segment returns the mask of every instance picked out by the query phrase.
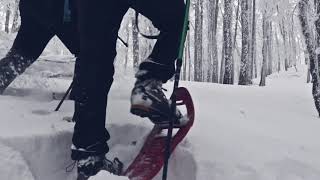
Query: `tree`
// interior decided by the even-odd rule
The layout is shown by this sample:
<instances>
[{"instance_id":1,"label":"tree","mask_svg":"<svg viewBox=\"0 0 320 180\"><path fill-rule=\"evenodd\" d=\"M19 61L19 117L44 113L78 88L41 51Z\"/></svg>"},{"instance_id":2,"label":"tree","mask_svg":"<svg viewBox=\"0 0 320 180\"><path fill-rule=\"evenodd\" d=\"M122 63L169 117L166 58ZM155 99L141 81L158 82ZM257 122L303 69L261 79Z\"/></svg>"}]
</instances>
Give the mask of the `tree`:
<instances>
[{"instance_id":1,"label":"tree","mask_svg":"<svg viewBox=\"0 0 320 180\"><path fill-rule=\"evenodd\" d=\"M139 49L140 49L139 46L139 34L138 29L136 25L136 20L134 16L132 18L132 40L133 56L133 67L136 69L138 69L139 63L140 54Z\"/></svg>"},{"instance_id":2,"label":"tree","mask_svg":"<svg viewBox=\"0 0 320 180\"><path fill-rule=\"evenodd\" d=\"M224 8L223 27L223 47L224 67L223 84L233 84L234 80L233 74L234 75L233 71L234 71L233 67L232 54L232 35L231 31L232 17L233 11L232 4L232 0L225 0L224 3Z\"/></svg>"},{"instance_id":3,"label":"tree","mask_svg":"<svg viewBox=\"0 0 320 180\"><path fill-rule=\"evenodd\" d=\"M199 82L203 81L202 62L203 61L202 57L203 53L202 40L203 19L203 0L197 0L195 8L195 46L194 59L195 63L194 70L194 80Z\"/></svg>"},{"instance_id":4,"label":"tree","mask_svg":"<svg viewBox=\"0 0 320 180\"><path fill-rule=\"evenodd\" d=\"M319 47L314 41L315 38L313 37L312 32L313 30L311 29L309 24L310 18L308 14L309 8L308 10L309 1L307 0L300 0L299 5L299 11L300 9L299 17L302 29L303 34L305 38L305 41L307 48L309 56L310 64L310 69L312 77L312 81L313 85L312 88L312 92L315 103L316 108L320 117L320 94L319 73L319 59L316 53L316 48ZM319 26L320 24L316 23L316 28L317 34L320 34L320 28ZM316 1L317 9L320 8L319 5L319 0L314 0Z\"/></svg>"},{"instance_id":5,"label":"tree","mask_svg":"<svg viewBox=\"0 0 320 180\"><path fill-rule=\"evenodd\" d=\"M11 12L9 6L8 4L6 12L5 25L5 32L8 33L10 32L9 28Z\"/></svg>"},{"instance_id":6,"label":"tree","mask_svg":"<svg viewBox=\"0 0 320 180\"><path fill-rule=\"evenodd\" d=\"M250 84L249 77L249 71L250 66L249 57L249 45L250 41L249 32L249 21L248 23L249 17L248 12L249 8L248 4L248 0L241 0L241 8L242 12L241 14L242 34L242 44L241 61L240 70L239 85L246 85Z\"/></svg>"},{"instance_id":7,"label":"tree","mask_svg":"<svg viewBox=\"0 0 320 180\"><path fill-rule=\"evenodd\" d=\"M257 76L256 54L256 0L253 0L252 21L252 34L251 41L252 39L251 54L252 52L251 56L252 60L251 61L251 70L250 79L256 78Z\"/></svg>"},{"instance_id":8,"label":"tree","mask_svg":"<svg viewBox=\"0 0 320 180\"><path fill-rule=\"evenodd\" d=\"M263 58L261 71L261 75L260 86L265 86L266 84L266 79L267 63L268 45L268 27L269 23L267 22L266 15L266 9L265 12L263 14L262 27L263 25L263 43L262 54Z\"/></svg>"},{"instance_id":9,"label":"tree","mask_svg":"<svg viewBox=\"0 0 320 180\"><path fill-rule=\"evenodd\" d=\"M219 0L209 0L208 3L209 3L208 10L208 19L209 23L208 28L208 56L209 66L207 76L207 81L210 82L218 83L218 60L217 41L216 35L217 33L216 29L217 23L218 15L217 13Z\"/></svg>"},{"instance_id":10,"label":"tree","mask_svg":"<svg viewBox=\"0 0 320 180\"><path fill-rule=\"evenodd\" d=\"M19 0L15 0L15 3L13 19L12 25L11 32L13 32L13 33L18 31L19 27L18 21L19 17Z\"/></svg>"}]
</instances>

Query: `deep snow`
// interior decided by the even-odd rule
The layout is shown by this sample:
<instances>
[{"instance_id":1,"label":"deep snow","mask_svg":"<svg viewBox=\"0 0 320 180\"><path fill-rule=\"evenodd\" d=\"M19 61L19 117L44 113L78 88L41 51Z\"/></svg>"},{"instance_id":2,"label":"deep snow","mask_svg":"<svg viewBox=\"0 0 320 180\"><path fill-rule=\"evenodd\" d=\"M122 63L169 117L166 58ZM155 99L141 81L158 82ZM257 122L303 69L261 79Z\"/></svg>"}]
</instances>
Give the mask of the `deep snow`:
<instances>
[{"instance_id":1,"label":"deep snow","mask_svg":"<svg viewBox=\"0 0 320 180\"><path fill-rule=\"evenodd\" d=\"M173 154L170 164L169 180L320 180L320 142L318 138L320 134L320 121L315 110L311 94L311 85L306 83L306 74L304 66L300 66L297 73L293 68L288 72L284 72L270 76L266 87L251 86L247 87L215 84L182 82L181 84L189 89L193 97L196 110L196 122L186 139L181 143ZM64 63L51 62L61 60L62 56L53 56L48 53L22 76L18 78L0 99L0 180L75 180L75 171L66 172L66 167L73 163L70 159L70 148L73 124L63 120L63 117L72 115L73 107L72 102L67 101L59 112L53 111L58 102L51 99L51 91L61 92L67 89L71 79L73 68L73 60L63 55ZM111 134L109 158L118 157L127 165L132 161L141 147L144 139L153 126L148 120L135 117L129 113L129 95L134 82L133 73L127 72L125 76L119 68L109 98L107 127ZM95 179L122 179L125 177L115 177L103 172ZM170 89L173 83L167 83L166 88ZM160 173L155 179L160 180Z\"/></svg>"}]
</instances>

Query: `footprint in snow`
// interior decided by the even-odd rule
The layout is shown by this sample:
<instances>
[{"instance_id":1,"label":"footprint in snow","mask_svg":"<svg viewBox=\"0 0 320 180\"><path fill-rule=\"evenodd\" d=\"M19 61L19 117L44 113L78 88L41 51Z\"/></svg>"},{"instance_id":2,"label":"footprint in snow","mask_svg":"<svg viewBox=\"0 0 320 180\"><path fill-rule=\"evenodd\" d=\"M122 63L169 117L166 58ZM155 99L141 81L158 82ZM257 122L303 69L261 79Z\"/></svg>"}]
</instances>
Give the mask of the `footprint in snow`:
<instances>
[{"instance_id":1,"label":"footprint in snow","mask_svg":"<svg viewBox=\"0 0 320 180\"><path fill-rule=\"evenodd\" d=\"M51 111L47 110L43 110L39 109L41 110L34 110L33 109L32 114L38 115L42 115L43 116L51 114Z\"/></svg>"}]
</instances>

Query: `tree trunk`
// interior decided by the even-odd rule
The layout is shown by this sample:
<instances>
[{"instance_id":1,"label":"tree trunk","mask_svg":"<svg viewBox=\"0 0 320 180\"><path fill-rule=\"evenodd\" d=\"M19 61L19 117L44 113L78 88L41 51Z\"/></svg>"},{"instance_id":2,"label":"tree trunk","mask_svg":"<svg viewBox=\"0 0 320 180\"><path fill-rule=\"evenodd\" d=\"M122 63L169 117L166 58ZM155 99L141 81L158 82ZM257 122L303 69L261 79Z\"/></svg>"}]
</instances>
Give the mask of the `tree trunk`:
<instances>
[{"instance_id":1,"label":"tree trunk","mask_svg":"<svg viewBox=\"0 0 320 180\"><path fill-rule=\"evenodd\" d=\"M295 35L294 21L293 16L292 14L291 21L291 25L292 23L291 30L291 37L292 43L291 41L292 50L292 54L293 52L292 57L293 55L292 59L294 67L296 68L298 59L297 58L298 51L297 47L297 43Z\"/></svg>"},{"instance_id":2,"label":"tree trunk","mask_svg":"<svg viewBox=\"0 0 320 180\"><path fill-rule=\"evenodd\" d=\"M133 56L133 65L134 69L136 69L137 71L139 64L139 39L138 34L139 36L138 30L136 26L136 22L135 17L132 17L132 40Z\"/></svg>"},{"instance_id":3,"label":"tree trunk","mask_svg":"<svg viewBox=\"0 0 320 180\"><path fill-rule=\"evenodd\" d=\"M11 12L9 6L6 12L5 23L5 32L8 33L10 32L9 26L10 22L10 20Z\"/></svg>"},{"instance_id":4,"label":"tree trunk","mask_svg":"<svg viewBox=\"0 0 320 180\"><path fill-rule=\"evenodd\" d=\"M307 83L310 83L311 82L311 78L310 65L310 61L307 53L305 53L305 59L307 67Z\"/></svg>"},{"instance_id":5,"label":"tree trunk","mask_svg":"<svg viewBox=\"0 0 320 180\"><path fill-rule=\"evenodd\" d=\"M216 0L211 0L209 1L208 16L209 23L208 30L209 28L208 35L209 40L208 43L208 56L209 64L208 73L207 81L209 82L218 83L218 59L217 46L216 31L217 19L215 10L218 5L217 3L216 5Z\"/></svg>"},{"instance_id":6,"label":"tree trunk","mask_svg":"<svg viewBox=\"0 0 320 180\"><path fill-rule=\"evenodd\" d=\"M284 19L282 19L282 23L280 24L279 24L281 32L283 39L284 45L285 61L285 71L287 71L290 66L289 65L288 55L287 48L288 47L287 42L287 33L284 23Z\"/></svg>"},{"instance_id":7,"label":"tree trunk","mask_svg":"<svg viewBox=\"0 0 320 180\"><path fill-rule=\"evenodd\" d=\"M195 63L194 70L194 80L200 82L204 81L203 80L202 64L203 59L202 58L203 49L202 46L202 38L203 20L203 1L201 0L197 0L197 4L195 8L195 48L194 59Z\"/></svg>"},{"instance_id":8,"label":"tree trunk","mask_svg":"<svg viewBox=\"0 0 320 180\"><path fill-rule=\"evenodd\" d=\"M236 13L235 26L235 30L233 38L232 53L232 61L234 65L235 63L235 53L237 50L237 41L238 29L239 19L240 9L241 3L240 1L242 0L238 0L238 3ZM235 70L233 69L233 74ZM233 76L234 78L234 73ZM234 68L234 66L232 67Z\"/></svg>"},{"instance_id":9,"label":"tree trunk","mask_svg":"<svg viewBox=\"0 0 320 180\"><path fill-rule=\"evenodd\" d=\"M183 68L182 79L186 81L188 80L190 81L189 77L188 79L188 74L190 74L190 68L188 72L188 64L190 64L189 60L190 61L191 60L190 57L190 33L189 31L186 37L185 47L184 54L185 54L184 57Z\"/></svg>"},{"instance_id":10,"label":"tree trunk","mask_svg":"<svg viewBox=\"0 0 320 180\"><path fill-rule=\"evenodd\" d=\"M260 86L265 86L266 84L266 78L267 60L268 48L267 35L268 31L267 33L268 27L267 29L268 23L266 20L266 12L264 12L263 15L262 26L263 24L263 44L262 53L263 59L261 71L261 75Z\"/></svg>"},{"instance_id":11,"label":"tree trunk","mask_svg":"<svg viewBox=\"0 0 320 180\"><path fill-rule=\"evenodd\" d=\"M225 0L224 3L224 11L223 26L224 52L224 71L223 84L232 84L234 83L234 79L233 75L234 75L233 71L234 71L232 59L232 35L231 31L232 19L233 10L232 9L232 0Z\"/></svg>"},{"instance_id":12,"label":"tree trunk","mask_svg":"<svg viewBox=\"0 0 320 180\"><path fill-rule=\"evenodd\" d=\"M19 14L19 0L16 0L15 3L15 7L12 26L11 32L13 33L18 32L19 28L19 22L18 24Z\"/></svg>"},{"instance_id":13,"label":"tree trunk","mask_svg":"<svg viewBox=\"0 0 320 180\"><path fill-rule=\"evenodd\" d=\"M223 42L222 52L221 55L222 53L221 61L220 70L220 74L219 83L222 84L223 84L225 71L225 46Z\"/></svg>"},{"instance_id":14,"label":"tree trunk","mask_svg":"<svg viewBox=\"0 0 320 180\"><path fill-rule=\"evenodd\" d=\"M248 18L249 20L248 11L248 0L241 0L241 8L242 12L241 14L242 34L242 44L241 61L240 70L239 85L246 85L250 84L249 77L249 69L250 65L249 60L249 42L250 44L249 35L249 27Z\"/></svg>"},{"instance_id":15,"label":"tree trunk","mask_svg":"<svg viewBox=\"0 0 320 180\"><path fill-rule=\"evenodd\" d=\"M306 43L309 56L310 64L310 69L312 77L312 84L313 82L312 92L315 103L316 108L320 117L320 99L319 68L319 63L315 50L317 46L314 43L314 37L312 37L312 31L310 28L309 24L310 20L308 17L308 0L300 0L299 4L299 11L300 9L299 17L302 28L302 31L305 38L305 43ZM320 33L320 27L317 25L320 25L319 23L316 24L317 28L317 34L319 35ZM320 0L317 0L317 6L319 1ZM319 38L319 36L318 35L317 39ZM320 8L319 6L316 8Z\"/></svg>"},{"instance_id":16,"label":"tree trunk","mask_svg":"<svg viewBox=\"0 0 320 180\"><path fill-rule=\"evenodd\" d=\"M273 32L272 34L273 30L272 21L269 21L269 23L267 27L268 27L268 39L267 37L268 41L267 40L268 44L268 57L267 72L267 76L272 74L273 70Z\"/></svg>"},{"instance_id":17,"label":"tree trunk","mask_svg":"<svg viewBox=\"0 0 320 180\"><path fill-rule=\"evenodd\" d=\"M252 21L252 34L251 41L252 39L251 54L251 73L249 79L253 80L252 79L257 77L256 66L256 0L253 0Z\"/></svg>"},{"instance_id":18,"label":"tree trunk","mask_svg":"<svg viewBox=\"0 0 320 180\"><path fill-rule=\"evenodd\" d=\"M315 39L316 37L316 45L315 43L316 49L320 47L320 18L318 18L315 22L316 33L315 37L316 35ZM316 8L316 14L319 15L320 11L320 0L314 0L315 10ZM319 62L320 58L320 54L317 55L318 65L318 70L320 70L320 64ZM311 61L310 57L309 60ZM311 63L310 64L311 66Z\"/></svg>"},{"instance_id":19,"label":"tree trunk","mask_svg":"<svg viewBox=\"0 0 320 180\"><path fill-rule=\"evenodd\" d=\"M278 36L278 32L276 30L275 32L276 40L277 50L278 62L277 67L277 71L280 72L281 70L281 63L280 48L281 48L280 45Z\"/></svg>"},{"instance_id":20,"label":"tree trunk","mask_svg":"<svg viewBox=\"0 0 320 180\"><path fill-rule=\"evenodd\" d=\"M128 65L129 53L129 48L127 48L127 51L125 56L124 69L126 70ZM128 23L126 29L126 36L127 34L126 42L129 42L130 37L130 33L129 26L130 23Z\"/></svg>"}]
</instances>

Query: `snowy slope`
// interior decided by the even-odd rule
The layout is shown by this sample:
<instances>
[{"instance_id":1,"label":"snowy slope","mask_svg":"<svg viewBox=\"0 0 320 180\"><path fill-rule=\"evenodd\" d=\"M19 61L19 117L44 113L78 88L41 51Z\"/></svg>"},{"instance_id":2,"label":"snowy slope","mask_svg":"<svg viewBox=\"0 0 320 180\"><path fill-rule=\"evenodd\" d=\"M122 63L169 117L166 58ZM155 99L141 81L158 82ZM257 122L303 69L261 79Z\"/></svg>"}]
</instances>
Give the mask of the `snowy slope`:
<instances>
[{"instance_id":1,"label":"snowy slope","mask_svg":"<svg viewBox=\"0 0 320 180\"><path fill-rule=\"evenodd\" d=\"M273 75L268 78L268 86L263 88L256 86L245 87L200 83L181 82L190 90L193 97L196 109L196 122L190 133L173 154L170 164L169 180L305 180L320 180L320 159L318 153L320 149L320 130L320 121L314 108L311 92L311 85L305 83L305 67L300 67L297 73L293 69L288 72ZM71 180L75 179L75 172L66 172L66 167L73 163L70 159L70 147L73 124L62 120L66 116L72 116L73 106L71 102L66 102L60 112L52 112L58 101L51 101L50 91L64 91L70 83L73 63L59 63L55 65L46 61L40 61L29 69L27 73L19 78L0 100L0 180L51 180L62 179ZM118 157L127 165L132 161L142 145L144 139L153 126L148 120L129 115L129 101L130 91L133 85L132 73L123 74L118 73L115 78L115 82L110 93L108 113L107 127L111 134L109 158ZM106 179L109 175L102 173L95 179ZM172 82L165 86L170 89ZM160 174L155 179L160 180ZM65 74L57 77L56 74Z\"/></svg>"}]
</instances>

